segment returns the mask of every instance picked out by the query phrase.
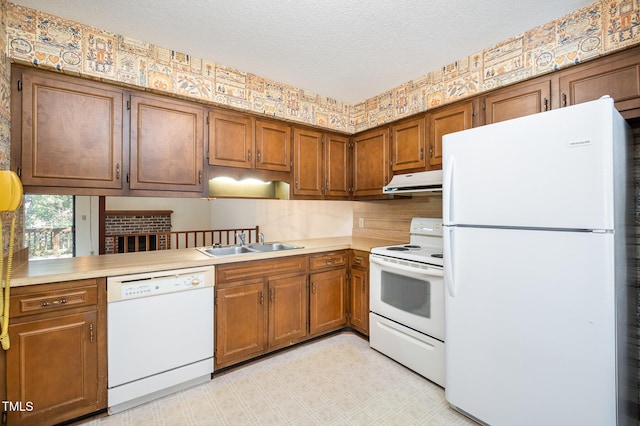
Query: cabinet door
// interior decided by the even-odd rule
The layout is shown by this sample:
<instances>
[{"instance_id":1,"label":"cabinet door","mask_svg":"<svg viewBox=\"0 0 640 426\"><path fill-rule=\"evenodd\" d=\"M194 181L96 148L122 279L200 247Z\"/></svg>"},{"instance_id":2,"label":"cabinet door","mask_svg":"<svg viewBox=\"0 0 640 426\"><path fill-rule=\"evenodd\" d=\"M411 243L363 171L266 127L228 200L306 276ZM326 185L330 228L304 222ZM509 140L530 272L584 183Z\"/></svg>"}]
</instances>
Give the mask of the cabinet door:
<instances>
[{"instance_id":1,"label":"cabinet door","mask_svg":"<svg viewBox=\"0 0 640 426\"><path fill-rule=\"evenodd\" d=\"M306 275L299 275L294 277L278 278L269 279L268 285L269 293L269 326L268 341L269 349L285 346L298 342L307 335L307 296Z\"/></svg>"},{"instance_id":2,"label":"cabinet door","mask_svg":"<svg viewBox=\"0 0 640 426\"><path fill-rule=\"evenodd\" d=\"M345 136L329 134L325 136L324 152L325 164L324 172L325 186L325 196L333 198L348 199L350 195L350 188L349 147L350 139Z\"/></svg>"},{"instance_id":3,"label":"cabinet door","mask_svg":"<svg viewBox=\"0 0 640 426\"><path fill-rule=\"evenodd\" d=\"M132 95L131 102L130 188L146 190L183 191L200 192L202 189L204 109L190 104L152 96Z\"/></svg>"},{"instance_id":4,"label":"cabinet door","mask_svg":"<svg viewBox=\"0 0 640 426\"><path fill-rule=\"evenodd\" d=\"M14 425L27 424L53 424L97 410L98 390L99 379L98 375L97 322L97 311L81 313L10 325L9 330L11 349L6 352L7 400L15 402L20 402L24 411L7 411L8 424ZM33 411L27 410L30 402Z\"/></svg>"},{"instance_id":5,"label":"cabinet door","mask_svg":"<svg viewBox=\"0 0 640 426\"><path fill-rule=\"evenodd\" d=\"M551 81L548 79L536 83L517 85L512 88L505 89L494 92L486 97L484 101L485 124L489 124L507 120L546 111L550 108L550 99Z\"/></svg>"},{"instance_id":6,"label":"cabinet door","mask_svg":"<svg viewBox=\"0 0 640 426\"><path fill-rule=\"evenodd\" d=\"M253 120L248 116L214 111L209 112L209 146L208 150L209 158L209 165L230 166L234 167L251 168L252 166L251 155L254 144Z\"/></svg>"},{"instance_id":7,"label":"cabinet door","mask_svg":"<svg viewBox=\"0 0 640 426\"><path fill-rule=\"evenodd\" d=\"M315 196L319 198L323 196L323 134L320 132L303 129L294 128L294 183L293 194Z\"/></svg>"},{"instance_id":8,"label":"cabinet door","mask_svg":"<svg viewBox=\"0 0 640 426\"><path fill-rule=\"evenodd\" d=\"M122 189L123 132L122 127L123 105L123 93L120 89L80 79L33 71L22 71L22 100L21 123L13 123L21 126L22 169L21 178L24 185Z\"/></svg>"},{"instance_id":9,"label":"cabinet door","mask_svg":"<svg viewBox=\"0 0 640 426\"><path fill-rule=\"evenodd\" d=\"M346 323L346 268L340 268L338 269L316 273L310 275L310 306L309 310L310 322L310 334L315 334L329 331L343 327Z\"/></svg>"},{"instance_id":10,"label":"cabinet door","mask_svg":"<svg viewBox=\"0 0 640 426\"><path fill-rule=\"evenodd\" d=\"M354 137L353 162L354 171L353 174L353 197L376 195L382 195L382 187L388 183L390 174L389 157L389 152L388 129L385 128L363 133Z\"/></svg>"},{"instance_id":11,"label":"cabinet door","mask_svg":"<svg viewBox=\"0 0 640 426\"><path fill-rule=\"evenodd\" d=\"M215 325L216 330L215 343L215 368L223 367L254 357L263 353L266 341L265 324L266 318L264 286L262 278L244 284L226 288L216 288Z\"/></svg>"},{"instance_id":12,"label":"cabinet door","mask_svg":"<svg viewBox=\"0 0 640 426\"><path fill-rule=\"evenodd\" d=\"M391 126L392 169L394 172L415 169L425 169L426 165L425 152L425 117L420 117Z\"/></svg>"},{"instance_id":13,"label":"cabinet door","mask_svg":"<svg viewBox=\"0 0 640 426\"><path fill-rule=\"evenodd\" d=\"M281 123L257 120L255 127L255 150L256 148L255 168L258 169L289 172L291 169L291 157L290 153L291 137L291 131L289 126Z\"/></svg>"},{"instance_id":14,"label":"cabinet door","mask_svg":"<svg viewBox=\"0 0 640 426\"><path fill-rule=\"evenodd\" d=\"M561 97L561 106L567 106L598 99L606 94L614 99L616 108L627 118L638 117L638 112L632 113L631 110L640 109L640 63L639 50L635 49L623 54L606 58L582 65L573 69L568 69L561 72L559 81ZM625 110L630 112L625 114Z\"/></svg>"},{"instance_id":15,"label":"cabinet door","mask_svg":"<svg viewBox=\"0 0 640 426\"><path fill-rule=\"evenodd\" d=\"M369 315L369 290L368 267L368 253L364 252L354 251L351 256L351 264L349 294L349 324L355 329L367 335L369 334L369 327L368 323Z\"/></svg>"},{"instance_id":16,"label":"cabinet door","mask_svg":"<svg viewBox=\"0 0 640 426\"><path fill-rule=\"evenodd\" d=\"M429 164L434 169L441 168L442 162L442 136L451 133L471 128L472 124L473 106L471 101L466 103L456 104L449 107L444 107L432 113L428 114L429 126Z\"/></svg>"}]
</instances>

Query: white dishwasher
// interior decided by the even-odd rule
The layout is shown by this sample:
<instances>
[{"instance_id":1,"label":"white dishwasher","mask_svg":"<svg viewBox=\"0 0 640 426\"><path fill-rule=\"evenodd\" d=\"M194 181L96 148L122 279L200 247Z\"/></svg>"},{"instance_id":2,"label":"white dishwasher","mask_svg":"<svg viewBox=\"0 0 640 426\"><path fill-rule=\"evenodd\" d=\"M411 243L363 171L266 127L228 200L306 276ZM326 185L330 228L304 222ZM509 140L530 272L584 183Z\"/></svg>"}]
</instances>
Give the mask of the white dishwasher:
<instances>
[{"instance_id":1,"label":"white dishwasher","mask_svg":"<svg viewBox=\"0 0 640 426\"><path fill-rule=\"evenodd\" d=\"M199 267L111 277L107 277L108 301L108 400L109 414L113 414L194 385L209 381L213 372L214 334L214 266Z\"/></svg>"}]
</instances>

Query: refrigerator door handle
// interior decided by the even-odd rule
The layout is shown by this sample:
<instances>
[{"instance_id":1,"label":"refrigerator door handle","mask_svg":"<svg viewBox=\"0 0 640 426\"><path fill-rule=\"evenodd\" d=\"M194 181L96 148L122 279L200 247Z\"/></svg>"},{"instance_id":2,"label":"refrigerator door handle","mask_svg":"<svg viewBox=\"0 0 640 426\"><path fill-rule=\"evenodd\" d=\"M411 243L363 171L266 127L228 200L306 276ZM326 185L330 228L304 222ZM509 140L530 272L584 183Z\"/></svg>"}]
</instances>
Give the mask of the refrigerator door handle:
<instances>
[{"instance_id":1,"label":"refrigerator door handle","mask_svg":"<svg viewBox=\"0 0 640 426\"><path fill-rule=\"evenodd\" d=\"M445 244L444 251L446 254L444 257L444 278L447 288L450 297L456 297L456 289L453 271L452 257L453 237L453 232L454 230L450 227L445 227L444 244Z\"/></svg>"},{"instance_id":2,"label":"refrigerator door handle","mask_svg":"<svg viewBox=\"0 0 640 426\"><path fill-rule=\"evenodd\" d=\"M454 163L454 157L452 156L447 160L446 166L444 170L443 185L445 192L443 192L443 221L445 225L452 224L451 204L452 194L453 171Z\"/></svg>"}]
</instances>

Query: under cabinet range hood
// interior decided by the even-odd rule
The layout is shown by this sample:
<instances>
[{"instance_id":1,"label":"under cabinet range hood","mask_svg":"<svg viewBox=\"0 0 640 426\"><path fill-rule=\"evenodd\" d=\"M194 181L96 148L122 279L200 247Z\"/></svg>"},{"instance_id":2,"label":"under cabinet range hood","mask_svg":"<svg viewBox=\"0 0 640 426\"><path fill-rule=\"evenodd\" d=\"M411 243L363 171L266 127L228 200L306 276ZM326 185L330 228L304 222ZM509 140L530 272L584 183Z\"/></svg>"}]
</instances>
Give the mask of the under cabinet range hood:
<instances>
[{"instance_id":1,"label":"under cabinet range hood","mask_svg":"<svg viewBox=\"0 0 640 426\"><path fill-rule=\"evenodd\" d=\"M428 195L429 193L442 191L442 170L435 170L431 171L426 171L393 176L390 182L383 189L384 194Z\"/></svg>"}]
</instances>

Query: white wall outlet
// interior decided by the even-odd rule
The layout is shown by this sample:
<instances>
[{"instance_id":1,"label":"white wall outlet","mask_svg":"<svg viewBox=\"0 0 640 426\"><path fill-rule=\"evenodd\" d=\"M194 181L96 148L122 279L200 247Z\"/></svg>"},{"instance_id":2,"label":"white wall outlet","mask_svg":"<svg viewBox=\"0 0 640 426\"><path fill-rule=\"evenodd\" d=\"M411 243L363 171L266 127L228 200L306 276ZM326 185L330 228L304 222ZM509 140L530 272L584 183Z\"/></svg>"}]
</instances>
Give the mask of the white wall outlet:
<instances>
[{"instance_id":1,"label":"white wall outlet","mask_svg":"<svg viewBox=\"0 0 640 426\"><path fill-rule=\"evenodd\" d=\"M358 224L359 228L364 228L364 217L363 219L362 217L358 219Z\"/></svg>"}]
</instances>

